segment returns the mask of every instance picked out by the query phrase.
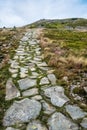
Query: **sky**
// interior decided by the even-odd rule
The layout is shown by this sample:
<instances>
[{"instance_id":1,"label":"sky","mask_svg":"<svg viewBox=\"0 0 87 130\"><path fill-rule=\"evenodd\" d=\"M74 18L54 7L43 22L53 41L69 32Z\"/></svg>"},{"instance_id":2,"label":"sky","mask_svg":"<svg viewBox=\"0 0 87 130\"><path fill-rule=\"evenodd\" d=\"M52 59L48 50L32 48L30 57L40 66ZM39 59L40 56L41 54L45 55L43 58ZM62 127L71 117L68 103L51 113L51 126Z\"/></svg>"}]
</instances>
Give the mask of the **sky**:
<instances>
[{"instance_id":1,"label":"sky","mask_svg":"<svg viewBox=\"0 0 87 130\"><path fill-rule=\"evenodd\" d=\"M70 18L74 17L75 18L87 18L87 0L0 0L0 27L6 26L5 27L21 26L26 25L41 19L57 19Z\"/></svg>"}]
</instances>

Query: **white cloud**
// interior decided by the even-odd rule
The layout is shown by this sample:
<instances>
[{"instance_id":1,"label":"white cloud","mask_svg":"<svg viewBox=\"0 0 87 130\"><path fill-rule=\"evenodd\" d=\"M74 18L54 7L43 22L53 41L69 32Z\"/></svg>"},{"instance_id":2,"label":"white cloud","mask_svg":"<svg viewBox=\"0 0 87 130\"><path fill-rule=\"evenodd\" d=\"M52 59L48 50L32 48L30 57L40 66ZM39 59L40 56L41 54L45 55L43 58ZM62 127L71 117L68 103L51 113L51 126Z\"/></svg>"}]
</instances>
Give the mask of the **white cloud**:
<instances>
[{"instance_id":1,"label":"white cloud","mask_svg":"<svg viewBox=\"0 0 87 130\"><path fill-rule=\"evenodd\" d=\"M25 24L25 23L24 19L16 14L12 13L13 12L8 13L8 11L4 11L2 12L4 13L0 14L0 19L1 17L0 23L2 23L2 26L8 26L6 27L10 26L14 26L15 25L20 26L24 24Z\"/></svg>"},{"instance_id":2,"label":"white cloud","mask_svg":"<svg viewBox=\"0 0 87 130\"><path fill-rule=\"evenodd\" d=\"M60 18L77 17L82 17L87 18L87 6L86 2L84 5L81 1L83 0L42 0L44 1L40 0L9 0L8 1L4 0L4 3L3 0L2 1L2 3L0 7L0 26L21 26L35 21L44 18L55 18Z\"/></svg>"}]
</instances>

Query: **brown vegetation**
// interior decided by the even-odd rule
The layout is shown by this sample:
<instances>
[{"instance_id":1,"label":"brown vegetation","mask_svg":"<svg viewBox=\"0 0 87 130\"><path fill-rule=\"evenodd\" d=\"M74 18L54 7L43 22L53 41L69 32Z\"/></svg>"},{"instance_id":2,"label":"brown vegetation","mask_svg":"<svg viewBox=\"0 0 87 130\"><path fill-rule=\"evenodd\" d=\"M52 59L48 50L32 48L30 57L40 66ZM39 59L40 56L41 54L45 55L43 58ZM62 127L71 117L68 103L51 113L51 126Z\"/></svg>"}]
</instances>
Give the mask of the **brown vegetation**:
<instances>
[{"instance_id":1,"label":"brown vegetation","mask_svg":"<svg viewBox=\"0 0 87 130\"><path fill-rule=\"evenodd\" d=\"M68 31L60 30L49 29L45 29L43 32L43 34L41 40L41 47L43 51L44 55L44 58L47 62L49 66L54 67L56 76L57 76L58 80L58 84L66 86L68 89L68 91L70 91L70 87L72 84L77 85L79 82L81 89L81 90L84 89L84 85L81 84L86 84L85 78L86 80L87 66L87 54L86 50L87 46L87 33L85 32ZM83 97L82 98L84 97L83 102L87 103L87 99L86 94L87 96L86 91L84 96L81 92L85 91L84 90L76 94L80 94L78 95Z\"/></svg>"}]
</instances>

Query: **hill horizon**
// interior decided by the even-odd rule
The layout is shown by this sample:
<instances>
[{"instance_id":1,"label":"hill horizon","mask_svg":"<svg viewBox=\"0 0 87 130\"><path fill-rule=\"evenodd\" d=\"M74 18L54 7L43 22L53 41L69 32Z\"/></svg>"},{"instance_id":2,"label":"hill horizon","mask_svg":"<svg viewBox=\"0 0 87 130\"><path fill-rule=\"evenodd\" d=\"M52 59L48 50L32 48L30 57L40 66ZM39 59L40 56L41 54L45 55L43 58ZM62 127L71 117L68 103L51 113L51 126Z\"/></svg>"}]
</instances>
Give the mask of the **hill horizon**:
<instances>
[{"instance_id":1,"label":"hill horizon","mask_svg":"<svg viewBox=\"0 0 87 130\"><path fill-rule=\"evenodd\" d=\"M38 24L42 22L56 22L54 21L59 22L64 22L62 21L67 22L71 21L70 20L74 21L79 20L87 20L87 18L73 17L71 18L66 18L52 19L48 19L42 18L44 19L39 19L35 21L25 25L19 26L14 26L16 25L8 27L6 26L0 27L1 28L8 28L19 27L23 27L34 24L38 23Z\"/></svg>"}]
</instances>

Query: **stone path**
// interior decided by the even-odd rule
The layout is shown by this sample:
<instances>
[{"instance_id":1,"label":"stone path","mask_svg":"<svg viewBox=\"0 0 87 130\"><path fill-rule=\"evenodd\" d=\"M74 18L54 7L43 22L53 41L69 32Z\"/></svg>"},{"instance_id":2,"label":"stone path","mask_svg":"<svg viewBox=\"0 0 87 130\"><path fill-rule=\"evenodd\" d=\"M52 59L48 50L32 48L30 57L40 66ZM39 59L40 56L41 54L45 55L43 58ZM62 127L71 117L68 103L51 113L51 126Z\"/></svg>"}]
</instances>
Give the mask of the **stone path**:
<instances>
[{"instance_id":1,"label":"stone path","mask_svg":"<svg viewBox=\"0 0 87 130\"><path fill-rule=\"evenodd\" d=\"M39 45L38 34L39 29L31 29L33 30L29 30L21 40L18 49L17 48L14 58L9 60L10 66L9 70L11 74L11 75L6 84L6 95L5 99L8 101L9 100L13 100L13 103L6 112L3 121L3 125L5 126L6 130L86 130L87 128L87 113L80 108L77 104L72 105L70 99L65 95L65 91L63 87L62 86L58 86L56 77L53 73L53 72L52 68L48 67L46 63L46 62L43 61L43 58L41 53L41 49Z\"/></svg>"}]
</instances>

